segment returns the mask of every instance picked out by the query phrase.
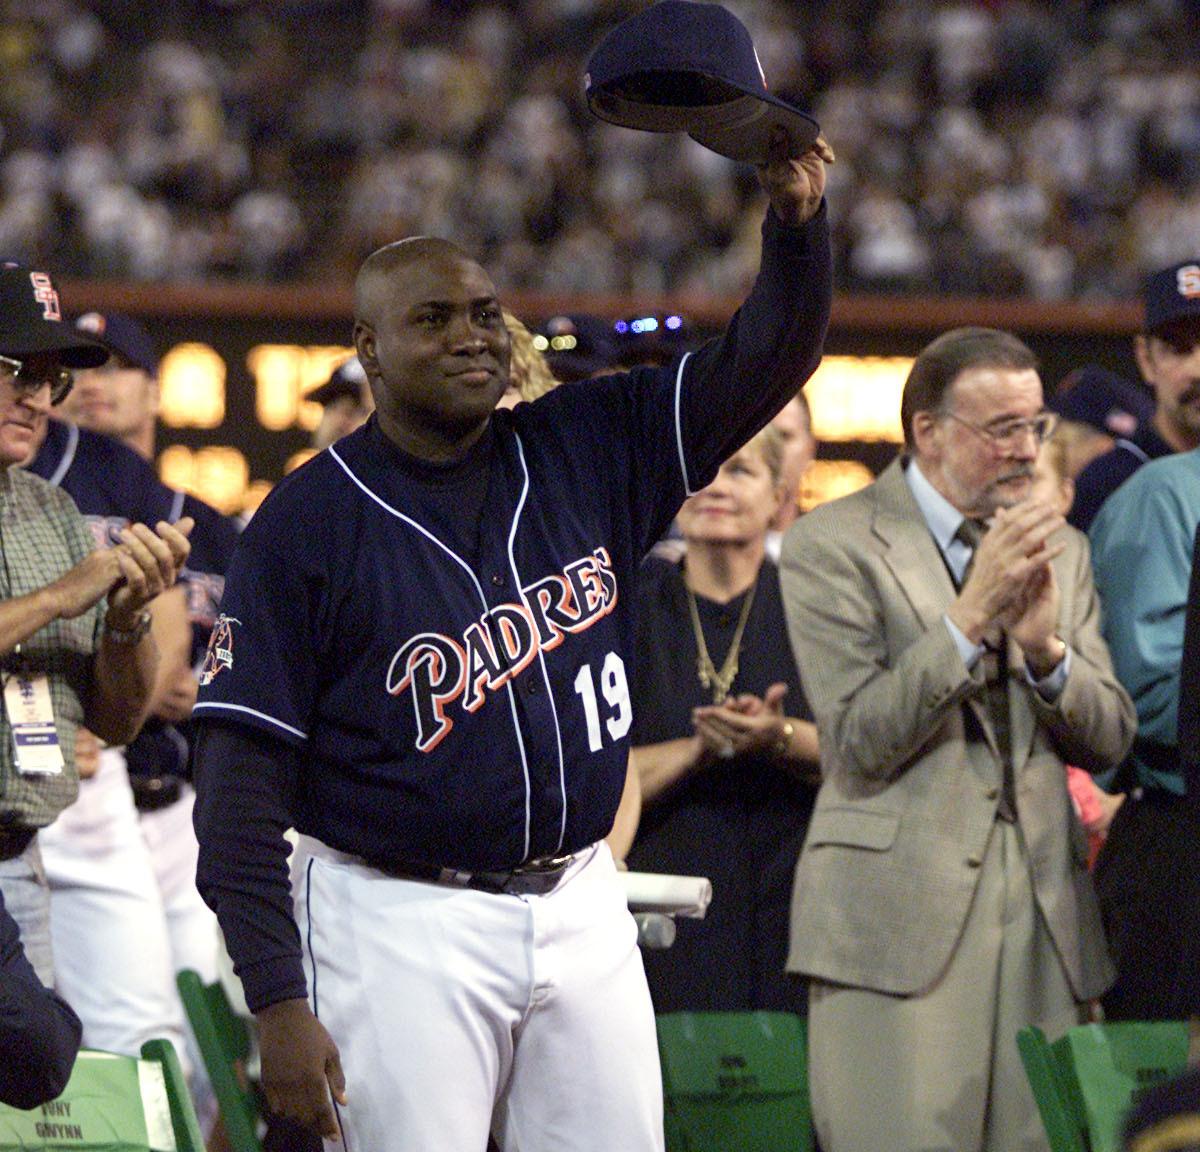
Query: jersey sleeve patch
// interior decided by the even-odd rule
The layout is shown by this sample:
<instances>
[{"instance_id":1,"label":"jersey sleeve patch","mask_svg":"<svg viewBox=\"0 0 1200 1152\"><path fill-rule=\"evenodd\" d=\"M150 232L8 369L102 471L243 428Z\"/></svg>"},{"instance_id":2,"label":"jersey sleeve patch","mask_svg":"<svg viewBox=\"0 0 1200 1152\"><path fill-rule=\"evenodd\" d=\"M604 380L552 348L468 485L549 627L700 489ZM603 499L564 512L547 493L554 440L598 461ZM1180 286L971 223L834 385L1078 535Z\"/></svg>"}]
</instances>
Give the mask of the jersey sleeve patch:
<instances>
[{"instance_id":1,"label":"jersey sleeve patch","mask_svg":"<svg viewBox=\"0 0 1200 1152\"><path fill-rule=\"evenodd\" d=\"M234 627L240 625L240 621L221 612L215 621L199 676L200 686L208 686L223 671L232 670L234 662Z\"/></svg>"}]
</instances>

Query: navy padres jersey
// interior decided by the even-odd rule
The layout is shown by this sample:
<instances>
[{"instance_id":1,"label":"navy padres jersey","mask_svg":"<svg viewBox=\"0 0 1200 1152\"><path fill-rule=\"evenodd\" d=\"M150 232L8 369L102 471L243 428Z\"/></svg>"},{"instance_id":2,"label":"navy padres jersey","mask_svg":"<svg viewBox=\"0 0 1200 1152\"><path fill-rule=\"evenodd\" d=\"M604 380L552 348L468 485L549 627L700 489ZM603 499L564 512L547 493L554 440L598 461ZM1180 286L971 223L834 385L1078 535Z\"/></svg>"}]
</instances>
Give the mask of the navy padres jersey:
<instances>
[{"instance_id":1,"label":"navy padres jersey","mask_svg":"<svg viewBox=\"0 0 1200 1152\"><path fill-rule=\"evenodd\" d=\"M249 723L303 748L296 827L344 850L371 857L445 862L464 868L494 867L581 847L607 833L623 784L630 725L630 613L615 610L630 590L636 563L670 521L685 492L668 375L648 373L563 386L542 402L496 413L484 450L491 454L476 555L463 555L454 530L438 521L442 503L404 475L375 419L280 483L247 527L229 574L223 607L202 675L196 717L221 716Z\"/></svg>"},{"instance_id":2,"label":"navy padres jersey","mask_svg":"<svg viewBox=\"0 0 1200 1152\"><path fill-rule=\"evenodd\" d=\"M488 435L471 452L491 451L474 555L426 486L408 479L375 419L279 483L239 540L204 669L194 717L253 726L297 748L294 827L341 850L375 860L395 859L472 869L509 867L531 857L578 849L607 834L623 787L632 719L633 590L638 565L688 494L709 482L721 461L768 420L816 367L828 314L828 258L823 214L809 229L783 230L769 217L759 283L727 334L676 365L562 386L533 403L495 412Z\"/></svg>"},{"instance_id":3,"label":"navy padres jersey","mask_svg":"<svg viewBox=\"0 0 1200 1152\"><path fill-rule=\"evenodd\" d=\"M132 449L114 438L86 430L67 422L50 419L43 443L26 469L68 492L84 515L98 548L113 544L119 531L136 521L153 527L160 519L172 523L187 515L196 521L190 538L191 552L179 578L185 592L192 629L193 664L200 662L218 612L225 572L238 537L232 521L202 501L167 487L160 481L152 465ZM186 726L175 726L150 718L126 752L129 771L135 775L187 775L189 754Z\"/></svg>"}]
</instances>

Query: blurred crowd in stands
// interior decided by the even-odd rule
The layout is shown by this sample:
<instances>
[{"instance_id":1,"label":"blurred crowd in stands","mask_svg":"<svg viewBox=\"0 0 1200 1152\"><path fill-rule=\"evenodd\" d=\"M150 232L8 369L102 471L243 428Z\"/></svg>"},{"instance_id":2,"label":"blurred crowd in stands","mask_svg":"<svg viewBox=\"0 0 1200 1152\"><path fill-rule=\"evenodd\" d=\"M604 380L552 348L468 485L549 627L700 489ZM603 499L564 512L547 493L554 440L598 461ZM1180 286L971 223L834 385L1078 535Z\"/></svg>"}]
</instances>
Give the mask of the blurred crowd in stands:
<instances>
[{"instance_id":1,"label":"blurred crowd in stands","mask_svg":"<svg viewBox=\"0 0 1200 1152\"><path fill-rule=\"evenodd\" d=\"M66 276L152 281L211 277L345 282L364 255L381 243L409 233L452 234L490 268L502 290L739 293L757 263L758 217L753 173L678 136L635 133L591 119L582 100L583 61L606 27L638 6L627 0L187 0L163 5L141 0L9 0L0 7L0 255L53 266ZM1050 300L1133 297L1141 275L1191 250L1200 228L1200 5L1194 0L973 0L846 0L840 3L730 0L753 35L771 88L813 110L839 154L828 181L841 291L1026 296Z\"/></svg>"}]
</instances>

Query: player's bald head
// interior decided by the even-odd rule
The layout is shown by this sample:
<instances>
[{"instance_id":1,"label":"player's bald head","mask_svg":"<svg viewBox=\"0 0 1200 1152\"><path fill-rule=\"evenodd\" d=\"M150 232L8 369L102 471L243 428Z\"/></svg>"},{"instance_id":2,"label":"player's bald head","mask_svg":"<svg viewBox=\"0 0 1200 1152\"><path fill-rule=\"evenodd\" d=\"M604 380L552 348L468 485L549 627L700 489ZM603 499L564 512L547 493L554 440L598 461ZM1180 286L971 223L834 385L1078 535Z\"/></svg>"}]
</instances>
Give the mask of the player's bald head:
<instances>
[{"instance_id":1,"label":"player's bald head","mask_svg":"<svg viewBox=\"0 0 1200 1152\"><path fill-rule=\"evenodd\" d=\"M508 383L511 346L493 283L484 269L455 244L441 239L418 237L390 244L371 254L360 269L355 286L354 344L375 398L378 424L384 433L407 452L430 459L459 458L480 435Z\"/></svg>"},{"instance_id":2,"label":"player's bald head","mask_svg":"<svg viewBox=\"0 0 1200 1152\"><path fill-rule=\"evenodd\" d=\"M462 249L451 241L435 237L417 236L390 243L374 251L361 265L355 283L355 321L374 322L380 311L394 295L397 276L416 267L450 267L454 265L474 265L475 261Z\"/></svg>"}]
</instances>

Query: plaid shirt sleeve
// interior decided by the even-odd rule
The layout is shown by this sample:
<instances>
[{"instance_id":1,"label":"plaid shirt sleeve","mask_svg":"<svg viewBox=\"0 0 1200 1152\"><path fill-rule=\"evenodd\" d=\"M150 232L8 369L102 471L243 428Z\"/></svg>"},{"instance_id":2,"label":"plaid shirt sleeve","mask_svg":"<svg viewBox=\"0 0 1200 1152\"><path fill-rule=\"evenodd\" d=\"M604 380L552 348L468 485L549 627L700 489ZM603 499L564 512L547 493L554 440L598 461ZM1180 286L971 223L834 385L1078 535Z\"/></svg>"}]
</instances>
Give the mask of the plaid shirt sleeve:
<instances>
[{"instance_id":1,"label":"plaid shirt sleeve","mask_svg":"<svg viewBox=\"0 0 1200 1152\"><path fill-rule=\"evenodd\" d=\"M12 732L6 710L0 711L0 818L11 827L42 827L52 822L77 796L78 780L74 756L76 730L83 720L84 704L90 691L103 616L104 600L75 619L53 621L0 660L0 676L6 681L17 669L47 677L58 737L66 766L60 775L22 776L17 770ZM67 494L18 469L10 468L0 481L0 551L3 557L3 587L0 592L7 599L27 595L53 582L81 561L94 546L86 523Z\"/></svg>"}]
</instances>

